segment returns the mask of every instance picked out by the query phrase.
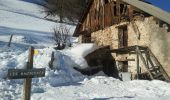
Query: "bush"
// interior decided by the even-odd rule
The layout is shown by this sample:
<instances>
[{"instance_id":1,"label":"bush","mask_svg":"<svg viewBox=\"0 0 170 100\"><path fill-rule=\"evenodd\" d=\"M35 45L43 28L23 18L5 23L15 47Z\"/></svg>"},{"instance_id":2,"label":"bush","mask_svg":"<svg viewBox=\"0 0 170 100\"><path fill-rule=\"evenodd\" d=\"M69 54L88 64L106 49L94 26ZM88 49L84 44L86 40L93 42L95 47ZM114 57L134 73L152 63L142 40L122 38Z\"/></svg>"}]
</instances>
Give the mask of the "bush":
<instances>
[{"instance_id":1,"label":"bush","mask_svg":"<svg viewBox=\"0 0 170 100\"><path fill-rule=\"evenodd\" d=\"M64 25L60 25L59 27L54 28L54 39L57 46L56 49L61 50L65 48L67 46L71 46L72 45L70 40L70 36L69 32L70 34L70 29L68 28Z\"/></svg>"}]
</instances>

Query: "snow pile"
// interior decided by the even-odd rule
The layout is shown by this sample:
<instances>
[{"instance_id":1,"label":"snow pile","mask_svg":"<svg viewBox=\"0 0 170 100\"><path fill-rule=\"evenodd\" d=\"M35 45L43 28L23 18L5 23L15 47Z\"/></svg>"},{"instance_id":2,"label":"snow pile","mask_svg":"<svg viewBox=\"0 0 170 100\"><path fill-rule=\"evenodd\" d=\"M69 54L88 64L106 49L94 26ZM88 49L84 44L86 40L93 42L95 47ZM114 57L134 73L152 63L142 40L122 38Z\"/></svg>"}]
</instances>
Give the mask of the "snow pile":
<instances>
[{"instance_id":1,"label":"snow pile","mask_svg":"<svg viewBox=\"0 0 170 100\"><path fill-rule=\"evenodd\" d=\"M87 43L89 44L81 44L77 45L72 48L68 49L64 51L63 51L66 56L67 54L68 58L70 58L73 62L74 60L75 64L74 67L78 67L82 69L89 67L85 59L84 58L86 55L96 50L97 48L98 50L98 46L96 44L92 43Z\"/></svg>"},{"instance_id":2,"label":"snow pile","mask_svg":"<svg viewBox=\"0 0 170 100\"><path fill-rule=\"evenodd\" d=\"M73 48L70 49L70 52L73 53L78 56L83 56L84 57L88 54L96 50L97 48L98 50L98 46L96 44L92 43L85 43L87 44L82 44L78 45Z\"/></svg>"},{"instance_id":3,"label":"snow pile","mask_svg":"<svg viewBox=\"0 0 170 100\"><path fill-rule=\"evenodd\" d=\"M78 82L84 79L84 76L78 72L73 69L75 67L84 68L88 67L88 65L84 58L84 56L93 51L98 48L97 47L95 44L79 44L74 47L70 48L60 51L55 51L55 55L54 59L53 66L55 70L48 72L46 73L48 73L49 81L52 86L57 86L61 84L63 85L64 84L73 83ZM48 60L45 61L41 61L43 62L46 62L46 65ZM39 58L43 58L45 57L41 57ZM49 54L48 52L47 54Z\"/></svg>"},{"instance_id":4,"label":"snow pile","mask_svg":"<svg viewBox=\"0 0 170 100\"><path fill-rule=\"evenodd\" d=\"M39 49L40 55L35 56L34 64L36 68L40 68L45 67L46 69L46 78L44 78L44 81L49 83L51 85L55 87L56 86L65 85L63 84L73 83L78 81L82 81L80 80L84 79L84 76L82 75L78 72L73 69L73 68L75 65L74 61L73 61L66 55L61 51L55 51L55 59L53 63L53 68L54 66L53 70L50 69L48 65L51 58L51 53L55 50L51 48L48 48L40 50ZM47 59L44 59L45 58Z\"/></svg>"},{"instance_id":5,"label":"snow pile","mask_svg":"<svg viewBox=\"0 0 170 100\"><path fill-rule=\"evenodd\" d=\"M47 92L41 93L43 94L34 93L32 97L35 100L46 100L50 98L50 100L57 100L55 99L64 100L76 100L74 99L83 100L108 100L133 100L152 100L150 99L157 100L169 100L170 94L170 84L160 81L135 81L123 82L116 79L109 77L101 76L97 76L93 78L86 78L81 82L76 83L69 85L58 87L52 87L46 86L49 88L45 91Z\"/></svg>"}]
</instances>

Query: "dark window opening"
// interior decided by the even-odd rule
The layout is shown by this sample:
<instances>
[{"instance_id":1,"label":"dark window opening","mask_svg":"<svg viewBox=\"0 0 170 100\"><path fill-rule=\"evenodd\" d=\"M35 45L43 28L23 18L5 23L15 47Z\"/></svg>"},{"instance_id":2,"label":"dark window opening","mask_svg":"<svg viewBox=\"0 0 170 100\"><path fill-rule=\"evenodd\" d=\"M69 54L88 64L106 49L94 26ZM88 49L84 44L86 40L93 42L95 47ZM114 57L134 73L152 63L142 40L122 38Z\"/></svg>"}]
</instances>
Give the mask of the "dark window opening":
<instances>
[{"instance_id":1,"label":"dark window opening","mask_svg":"<svg viewBox=\"0 0 170 100\"><path fill-rule=\"evenodd\" d=\"M96 20L97 19L97 15L98 15L96 8L94 11L94 19Z\"/></svg>"},{"instance_id":2,"label":"dark window opening","mask_svg":"<svg viewBox=\"0 0 170 100\"><path fill-rule=\"evenodd\" d=\"M117 16L117 10L116 6L113 7L114 11L114 16Z\"/></svg>"},{"instance_id":3,"label":"dark window opening","mask_svg":"<svg viewBox=\"0 0 170 100\"><path fill-rule=\"evenodd\" d=\"M128 45L128 32L126 24L125 26L120 26L118 29L118 36L119 44L119 48L123 47L127 47Z\"/></svg>"},{"instance_id":4,"label":"dark window opening","mask_svg":"<svg viewBox=\"0 0 170 100\"><path fill-rule=\"evenodd\" d=\"M109 4L109 0L104 0L106 5L108 2Z\"/></svg>"},{"instance_id":5,"label":"dark window opening","mask_svg":"<svg viewBox=\"0 0 170 100\"><path fill-rule=\"evenodd\" d=\"M128 61L119 61L119 71L122 72L128 72Z\"/></svg>"},{"instance_id":6,"label":"dark window opening","mask_svg":"<svg viewBox=\"0 0 170 100\"><path fill-rule=\"evenodd\" d=\"M122 14L124 11L124 7L126 7L122 4L120 4L120 13Z\"/></svg>"},{"instance_id":7,"label":"dark window opening","mask_svg":"<svg viewBox=\"0 0 170 100\"><path fill-rule=\"evenodd\" d=\"M142 15L146 17L150 17L151 15L147 13L139 11L135 11L134 9L133 14L133 16L141 16Z\"/></svg>"}]
</instances>

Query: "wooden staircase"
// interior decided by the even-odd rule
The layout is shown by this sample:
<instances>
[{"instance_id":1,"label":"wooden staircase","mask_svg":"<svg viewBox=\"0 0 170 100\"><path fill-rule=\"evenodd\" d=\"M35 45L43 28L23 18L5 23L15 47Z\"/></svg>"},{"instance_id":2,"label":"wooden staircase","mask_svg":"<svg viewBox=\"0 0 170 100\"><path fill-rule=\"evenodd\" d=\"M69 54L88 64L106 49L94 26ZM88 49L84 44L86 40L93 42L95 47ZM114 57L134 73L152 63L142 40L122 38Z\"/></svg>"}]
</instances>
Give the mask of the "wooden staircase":
<instances>
[{"instance_id":1,"label":"wooden staircase","mask_svg":"<svg viewBox=\"0 0 170 100\"><path fill-rule=\"evenodd\" d=\"M135 45L136 46L132 46L120 48L111 50L112 53L123 54L127 54L129 53L136 54L137 70L137 78L140 79L140 75L144 74L142 72L141 74L141 69L139 63L141 61L145 67L147 71L147 74L149 74L149 78L153 80L154 79L161 80L165 81L170 82L170 79L168 75L158 60L154 55L151 50L147 47L146 47Z\"/></svg>"},{"instance_id":2,"label":"wooden staircase","mask_svg":"<svg viewBox=\"0 0 170 100\"><path fill-rule=\"evenodd\" d=\"M168 75L158 60L154 55L151 50L147 47L145 49L143 48L138 47L140 46L136 46L136 53L138 56L136 57L140 57L140 58L147 70L151 79L163 80L164 81L170 82L170 79ZM139 70L138 72L140 72Z\"/></svg>"}]
</instances>

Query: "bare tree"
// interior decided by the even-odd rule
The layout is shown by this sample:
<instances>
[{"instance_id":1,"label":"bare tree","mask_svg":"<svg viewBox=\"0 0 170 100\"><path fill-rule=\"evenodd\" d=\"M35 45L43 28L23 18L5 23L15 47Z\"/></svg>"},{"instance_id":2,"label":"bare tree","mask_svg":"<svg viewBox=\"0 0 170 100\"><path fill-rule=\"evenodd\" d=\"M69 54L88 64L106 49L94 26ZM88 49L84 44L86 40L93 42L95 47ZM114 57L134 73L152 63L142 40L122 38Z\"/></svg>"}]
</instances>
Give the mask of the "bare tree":
<instances>
[{"instance_id":1,"label":"bare tree","mask_svg":"<svg viewBox=\"0 0 170 100\"><path fill-rule=\"evenodd\" d=\"M71 44L70 37L69 32L70 34L70 29L68 28L64 25L60 25L59 27L54 28L54 39L56 43L57 46L58 47L56 48L60 50L65 48L66 46Z\"/></svg>"},{"instance_id":2,"label":"bare tree","mask_svg":"<svg viewBox=\"0 0 170 100\"><path fill-rule=\"evenodd\" d=\"M49 16L54 16L58 15L60 19L60 23L61 21L62 23L64 18L70 19L69 20L74 22L76 20L80 17L80 15L85 7L87 3L88 0L45 0L46 4L44 5L45 11L47 15L46 17Z\"/></svg>"}]
</instances>

